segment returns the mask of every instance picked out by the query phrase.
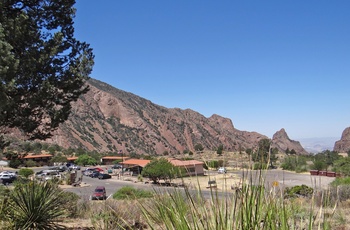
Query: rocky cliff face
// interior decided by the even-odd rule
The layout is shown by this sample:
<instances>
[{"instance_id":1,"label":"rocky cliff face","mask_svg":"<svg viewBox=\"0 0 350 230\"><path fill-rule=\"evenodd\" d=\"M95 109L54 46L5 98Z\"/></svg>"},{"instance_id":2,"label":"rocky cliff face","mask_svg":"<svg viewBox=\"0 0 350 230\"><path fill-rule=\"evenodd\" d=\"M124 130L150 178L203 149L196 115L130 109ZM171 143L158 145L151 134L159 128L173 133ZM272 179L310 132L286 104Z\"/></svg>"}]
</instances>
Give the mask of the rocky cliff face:
<instances>
[{"instance_id":1,"label":"rocky cliff face","mask_svg":"<svg viewBox=\"0 0 350 230\"><path fill-rule=\"evenodd\" d=\"M340 140L336 141L333 150L337 152L348 152L350 149L350 127L347 127L343 132Z\"/></svg>"},{"instance_id":2,"label":"rocky cliff face","mask_svg":"<svg viewBox=\"0 0 350 230\"><path fill-rule=\"evenodd\" d=\"M277 147L280 152L286 152L287 149L291 150L294 149L297 154L300 155L304 155L309 153L301 146L301 145L299 141L295 141L290 139L287 134L285 130L282 127L282 129L274 134L272 140L272 148Z\"/></svg>"},{"instance_id":3,"label":"rocky cliff face","mask_svg":"<svg viewBox=\"0 0 350 230\"><path fill-rule=\"evenodd\" d=\"M55 143L67 148L68 147L76 148L81 147L90 150L96 150L102 152L119 151L149 154L174 153L182 152L187 149L188 150L194 151L194 146L199 143L206 149L212 149L217 147L221 144L225 146L225 150L237 150L240 148L254 148L259 140L267 137L258 133L241 131L234 128L231 120L218 115L214 115L208 118L196 112L189 109L183 110L175 108L169 109L155 104L148 100L142 98L130 93L114 88L109 85L93 79L89 80L90 91L79 99L73 106L72 112L69 120L63 123L48 142Z\"/></svg>"},{"instance_id":4,"label":"rocky cliff face","mask_svg":"<svg viewBox=\"0 0 350 230\"><path fill-rule=\"evenodd\" d=\"M231 120L215 114L208 118L190 109L183 110L176 108L171 109L160 106L133 94L115 88L105 83L92 79L89 81L90 91L84 95L74 104L70 118L60 126L48 142L55 143L66 148L82 148L101 152L122 151L126 153L147 154L161 154L166 151L170 154L181 153L185 150L194 151L195 144L201 144L206 150L211 150L223 144L225 151L237 151L241 149L255 148L260 140L269 137L255 132L242 131L235 129ZM280 142L277 134L273 140L280 149L290 148L299 151L294 142L286 135L281 135L285 140Z\"/></svg>"}]
</instances>

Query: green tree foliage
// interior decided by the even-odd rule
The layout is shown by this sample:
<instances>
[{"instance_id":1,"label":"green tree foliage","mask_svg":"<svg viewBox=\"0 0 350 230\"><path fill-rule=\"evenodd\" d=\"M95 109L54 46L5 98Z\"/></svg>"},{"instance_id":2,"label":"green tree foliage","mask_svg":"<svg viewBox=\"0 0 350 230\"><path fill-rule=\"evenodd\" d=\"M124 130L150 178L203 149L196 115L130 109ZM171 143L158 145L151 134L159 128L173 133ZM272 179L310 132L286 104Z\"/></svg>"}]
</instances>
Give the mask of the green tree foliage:
<instances>
[{"instance_id":1,"label":"green tree foliage","mask_svg":"<svg viewBox=\"0 0 350 230\"><path fill-rule=\"evenodd\" d=\"M315 155L314 158L314 165L320 165L322 161L322 165L324 165L324 168L322 169L328 169L328 167L333 166L333 163L337 160L341 158L341 157L337 152L328 150L326 150L322 152Z\"/></svg>"},{"instance_id":2,"label":"green tree foliage","mask_svg":"<svg viewBox=\"0 0 350 230\"><path fill-rule=\"evenodd\" d=\"M204 163L203 167L208 170L209 169L215 169L219 168L219 162L216 160L210 160L212 161L205 162L205 165Z\"/></svg>"},{"instance_id":3,"label":"green tree foliage","mask_svg":"<svg viewBox=\"0 0 350 230\"><path fill-rule=\"evenodd\" d=\"M277 156L278 150L277 148L271 149L270 150L271 144L271 140L269 139L262 139L259 141L259 145L257 150L252 156L253 161L261 163L261 165L266 165L264 164L270 163L270 165L271 167L276 160L277 160Z\"/></svg>"},{"instance_id":4,"label":"green tree foliage","mask_svg":"<svg viewBox=\"0 0 350 230\"><path fill-rule=\"evenodd\" d=\"M18 168L22 163L21 159L28 154L20 154L17 152L16 152L9 150L4 153L5 157L9 160L9 167L14 168Z\"/></svg>"},{"instance_id":5,"label":"green tree foliage","mask_svg":"<svg viewBox=\"0 0 350 230\"><path fill-rule=\"evenodd\" d=\"M200 152L202 152L204 149L205 148L201 145L203 144L197 143L194 147L195 151Z\"/></svg>"},{"instance_id":6,"label":"green tree foliage","mask_svg":"<svg viewBox=\"0 0 350 230\"><path fill-rule=\"evenodd\" d=\"M289 153L291 155L296 155L296 151L293 149L291 149Z\"/></svg>"},{"instance_id":7,"label":"green tree foliage","mask_svg":"<svg viewBox=\"0 0 350 230\"><path fill-rule=\"evenodd\" d=\"M271 142L270 139L261 139L258 144L258 148L254 154L252 156L252 160L255 162L268 163L269 159L269 155Z\"/></svg>"},{"instance_id":8,"label":"green tree foliage","mask_svg":"<svg viewBox=\"0 0 350 230\"><path fill-rule=\"evenodd\" d=\"M327 168L327 166L325 162L319 159L315 159L317 160L314 160L313 164L311 165L311 169L316 170L326 170Z\"/></svg>"},{"instance_id":9,"label":"green tree foliage","mask_svg":"<svg viewBox=\"0 0 350 230\"><path fill-rule=\"evenodd\" d=\"M223 145L219 145L216 151L216 152L218 155L222 155L223 153L223 149L224 149Z\"/></svg>"},{"instance_id":10,"label":"green tree foliage","mask_svg":"<svg viewBox=\"0 0 350 230\"><path fill-rule=\"evenodd\" d=\"M53 156L51 160L49 161L52 163L63 163L67 162L67 157L62 155L63 154L58 154L54 156Z\"/></svg>"},{"instance_id":11,"label":"green tree foliage","mask_svg":"<svg viewBox=\"0 0 350 230\"><path fill-rule=\"evenodd\" d=\"M158 183L161 179L170 181L175 178L182 175L183 172L177 167L170 163L167 159L163 158L159 158L161 159L154 159L143 168L142 173L141 173L143 177L147 177L151 179L154 183Z\"/></svg>"},{"instance_id":12,"label":"green tree foliage","mask_svg":"<svg viewBox=\"0 0 350 230\"><path fill-rule=\"evenodd\" d=\"M253 150L250 148L249 148L244 151L250 156L252 154Z\"/></svg>"},{"instance_id":13,"label":"green tree foliage","mask_svg":"<svg viewBox=\"0 0 350 230\"><path fill-rule=\"evenodd\" d=\"M75 161L76 164L84 166L87 165L96 165L97 163L96 159L95 159L92 157L86 154L82 155L80 155Z\"/></svg>"},{"instance_id":14,"label":"green tree foliage","mask_svg":"<svg viewBox=\"0 0 350 230\"><path fill-rule=\"evenodd\" d=\"M33 167L38 166L37 162L36 162L33 160L28 160L24 161L25 168L26 167Z\"/></svg>"},{"instance_id":15,"label":"green tree foliage","mask_svg":"<svg viewBox=\"0 0 350 230\"><path fill-rule=\"evenodd\" d=\"M24 177L27 178L35 173L34 172L32 169L26 168L21 168L18 173L19 175Z\"/></svg>"},{"instance_id":16,"label":"green tree foliage","mask_svg":"<svg viewBox=\"0 0 350 230\"><path fill-rule=\"evenodd\" d=\"M117 191L117 192L113 194L113 199L120 200L131 200L143 198L150 198L154 196L154 194L150 191L143 190L141 189L137 189L130 186L125 186L121 188Z\"/></svg>"},{"instance_id":17,"label":"green tree foliage","mask_svg":"<svg viewBox=\"0 0 350 230\"><path fill-rule=\"evenodd\" d=\"M278 150L275 146L275 148L272 148L270 154L270 164L271 166L278 160L277 153L278 155Z\"/></svg>"},{"instance_id":18,"label":"green tree foliage","mask_svg":"<svg viewBox=\"0 0 350 230\"><path fill-rule=\"evenodd\" d=\"M350 158L348 157L342 157L335 161L334 162L333 170L336 172L340 173L345 176L350 176Z\"/></svg>"},{"instance_id":19,"label":"green tree foliage","mask_svg":"<svg viewBox=\"0 0 350 230\"><path fill-rule=\"evenodd\" d=\"M307 167L306 157L300 156L289 156L285 158L284 158L282 163L281 166L282 169L286 170L299 172L306 171Z\"/></svg>"},{"instance_id":20,"label":"green tree foliage","mask_svg":"<svg viewBox=\"0 0 350 230\"><path fill-rule=\"evenodd\" d=\"M61 123L67 119L71 109L71 102L77 100L79 96L88 91L85 83L92 69L94 56L88 44L78 41L74 36L73 19L76 11L73 7L75 0L60 1L56 0L34 0L30 1L14 0L1 0L0 5L0 96L1 100L0 109L0 126L17 127L33 139L44 139L50 136L52 131Z\"/></svg>"}]
</instances>

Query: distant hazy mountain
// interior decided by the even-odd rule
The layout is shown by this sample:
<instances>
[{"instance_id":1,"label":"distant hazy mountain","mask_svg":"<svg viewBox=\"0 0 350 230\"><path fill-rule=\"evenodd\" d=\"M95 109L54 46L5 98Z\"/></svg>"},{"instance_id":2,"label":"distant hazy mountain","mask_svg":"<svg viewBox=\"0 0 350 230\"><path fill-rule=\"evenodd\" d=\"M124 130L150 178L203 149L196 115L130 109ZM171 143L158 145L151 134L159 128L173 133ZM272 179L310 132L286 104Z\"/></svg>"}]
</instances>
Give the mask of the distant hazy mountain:
<instances>
[{"instance_id":1,"label":"distant hazy mountain","mask_svg":"<svg viewBox=\"0 0 350 230\"><path fill-rule=\"evenodd\" d=\"M321 138L304 138L298 139L301 144L305 150L311 153L318 153L327 150L333 150L335 142L340 138L338 137L325 137Z\"/></svg>"}]
</instances>

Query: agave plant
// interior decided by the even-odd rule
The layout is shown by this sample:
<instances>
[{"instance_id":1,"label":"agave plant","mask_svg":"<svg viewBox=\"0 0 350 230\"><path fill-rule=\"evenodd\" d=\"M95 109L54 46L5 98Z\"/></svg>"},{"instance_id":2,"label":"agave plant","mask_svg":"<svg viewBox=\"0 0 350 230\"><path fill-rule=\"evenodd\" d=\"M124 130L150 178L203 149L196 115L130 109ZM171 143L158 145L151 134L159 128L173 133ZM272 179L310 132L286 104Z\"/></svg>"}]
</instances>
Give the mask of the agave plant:
<instances>
[{"instance_id":1,"label":"agave plant","mask_svg":"<svg viewBox=\"0 0 350 230\"><path fill-rule=\"evenodd\" d=\"M56 185L49 183L43 183L32 182L18 186L10 193L9 212L15 229L64 229L54 221L64 214L61 196L62 191Z\"/></svg>"}]
</instances>

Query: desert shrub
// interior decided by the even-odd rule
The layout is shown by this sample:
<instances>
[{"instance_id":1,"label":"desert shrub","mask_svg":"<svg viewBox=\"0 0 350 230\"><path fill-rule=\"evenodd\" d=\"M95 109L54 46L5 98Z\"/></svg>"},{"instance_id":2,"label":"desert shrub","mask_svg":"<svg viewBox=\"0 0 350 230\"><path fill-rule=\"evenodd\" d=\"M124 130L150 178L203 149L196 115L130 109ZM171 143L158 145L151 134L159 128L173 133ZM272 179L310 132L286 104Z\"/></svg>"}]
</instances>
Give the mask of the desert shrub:
<instances>
[{"instance_id":1,"label":"desert shrub","mask_svg":"<svg viewBox=\"0 0 350 230\"><path fill-rule=\"evenodd\" d=\"M218 159L218 167L224 167L225 165L225 161L220 159L219 161Z\"/></svg>"},{"instance_id":2,"label":"desert shrub","mask_svg":"<svg viewBox=\"0 0 350 230\"><path fill-rule=\"evenodd\" d=\"M17 168L21 165L21 161L17 159L11 159L9 162L9 167L13 168Z\"/></svg>"},{"instance_id":3,"label":"desert shrub","mask_svg":"<svg viewBox=\"0 0 350 230\"><path fill-rule=\"evenodd\" d=\"M23 178L27 178L35 173L34 172L32 169L25 168L21 168L18 173L19 175L25 177Z\"/></svg>"},{"instance_id":4,"label":"desert shrub","mask_svg":"<svg viewBox=\"0 0 350 230\"><path fill-rule=\"evenodd\" d=\"M25 161L24 165L27 167L36 167L37 165L37 163L36 162L32 160L27 160L29 161Z\"/></svg>"},{"instance_id":5,"label":"desert shrub","mask_svg":"<svg viewBox=\"0 0 350 230\"><path fill-rule=\"evenodd\" d=\"M290 198L301 196L304 197L310 197L313 193L314 189L305 185L296 185L298 186L288 187L285 190L285 197Z\"/></svg>"},{"instance_id":6,"label":"desert shrub","mask_svg":"<svg viewBox=\"0 0 350 230\"><path fill-rule=\"evenodd\" d=\"M217 160L211 160L213 161L209 161L204 164L204 168L206 169L211 168L215 168L216 170L219 166L219 164Z\"/></svg>"},{"instance_id":7,"label":"desert shrub","mask_svg":"<svg viewBox=\"0 0 350 230\"><path fill-rule=\"evenodd\" d=\"M88 215L95 230L96 229L123 229L127 230L136 229L142 230L143 229L148 229L145 223L143 223L142 216L141 212L137 204L137 201L123 200L107 200L104 202L91 205L90 206Z\"/></svg>"},{"instance_id":8,"label":"desert shrub","mask_svg":"<svg viewBox=\"0 0 350 230\"><path fill-rule=\"evenodd\" d=\"M331 183L332 186L346 185L350 185L350 177L346 177L340 178L339 177L337 178L333 181Z\"/></svg>"},{"instance_id":9,"label":"desert shrub","mask_svg":"<svg viewBox=\"0 0 350 230\"><path fill-rule=\"evenodd\" d=\"M307 167L306 158L301 156L289 156L285 158L284 159L281 165L281 167L282 169L287 170L294 171L298 173L307 171L308 170Z\"/></svg>"},{"instance_id":10,"label":"desert shrub","mask_svg":"<svg viewBox=\"0 0 350 230\"><path fill-rule=\"evenodd\" d=\"M308 170L308 169L307 165L300 165L295 168L295 172L298 173L307 172Z\"/></svg>"},{"instance_id":11,"label":"desert shrub","mask_svg":"<svg viewBox=\"0 0 350 230\"><path fill-rule=\"evenodd\" d=\"M337 201L342 202L350 199L350 177L345 177L343 178L337 178L332 182L331 182L328 193L329 192L328 197L329 195L329 201L332 205L336 203Z\"/></svg>"},{"instance_id":12,"label":"desert shrub","mask_svg":"<svg viewBox=\"0 0 350 230\"><path fill-rule=\"evenodd\" d=\"M148 198L153 197L153 193L152 192L140 189L136 189L130 186L125 186L120 189L115 193L113 195L113 199L119 200L130 199Z\"/></svg>"},{"instance_id":13,"label":"desert shrub","mask_svg":"<svg viewBox=\"0 0 350 230\"><path fill-rule=\"evenodd\" d=\"M254 170L263 170L267 169L267 164L266 163L256 162L255 164L254 162L253 169Z\"/></svg>"},{"instance_id":14,"label":"desert shrub","mask_svg":"<svg viewBox=\"0 0 350 230\"><path fill-rule=\"evenodd\" d=\"M62 203L62 207L65 211L65 215L68 217L74 217L78 216L78 201L80 198L80 196L72 192L63 191L59 196Z\"/></svg>"}]
</instances>

